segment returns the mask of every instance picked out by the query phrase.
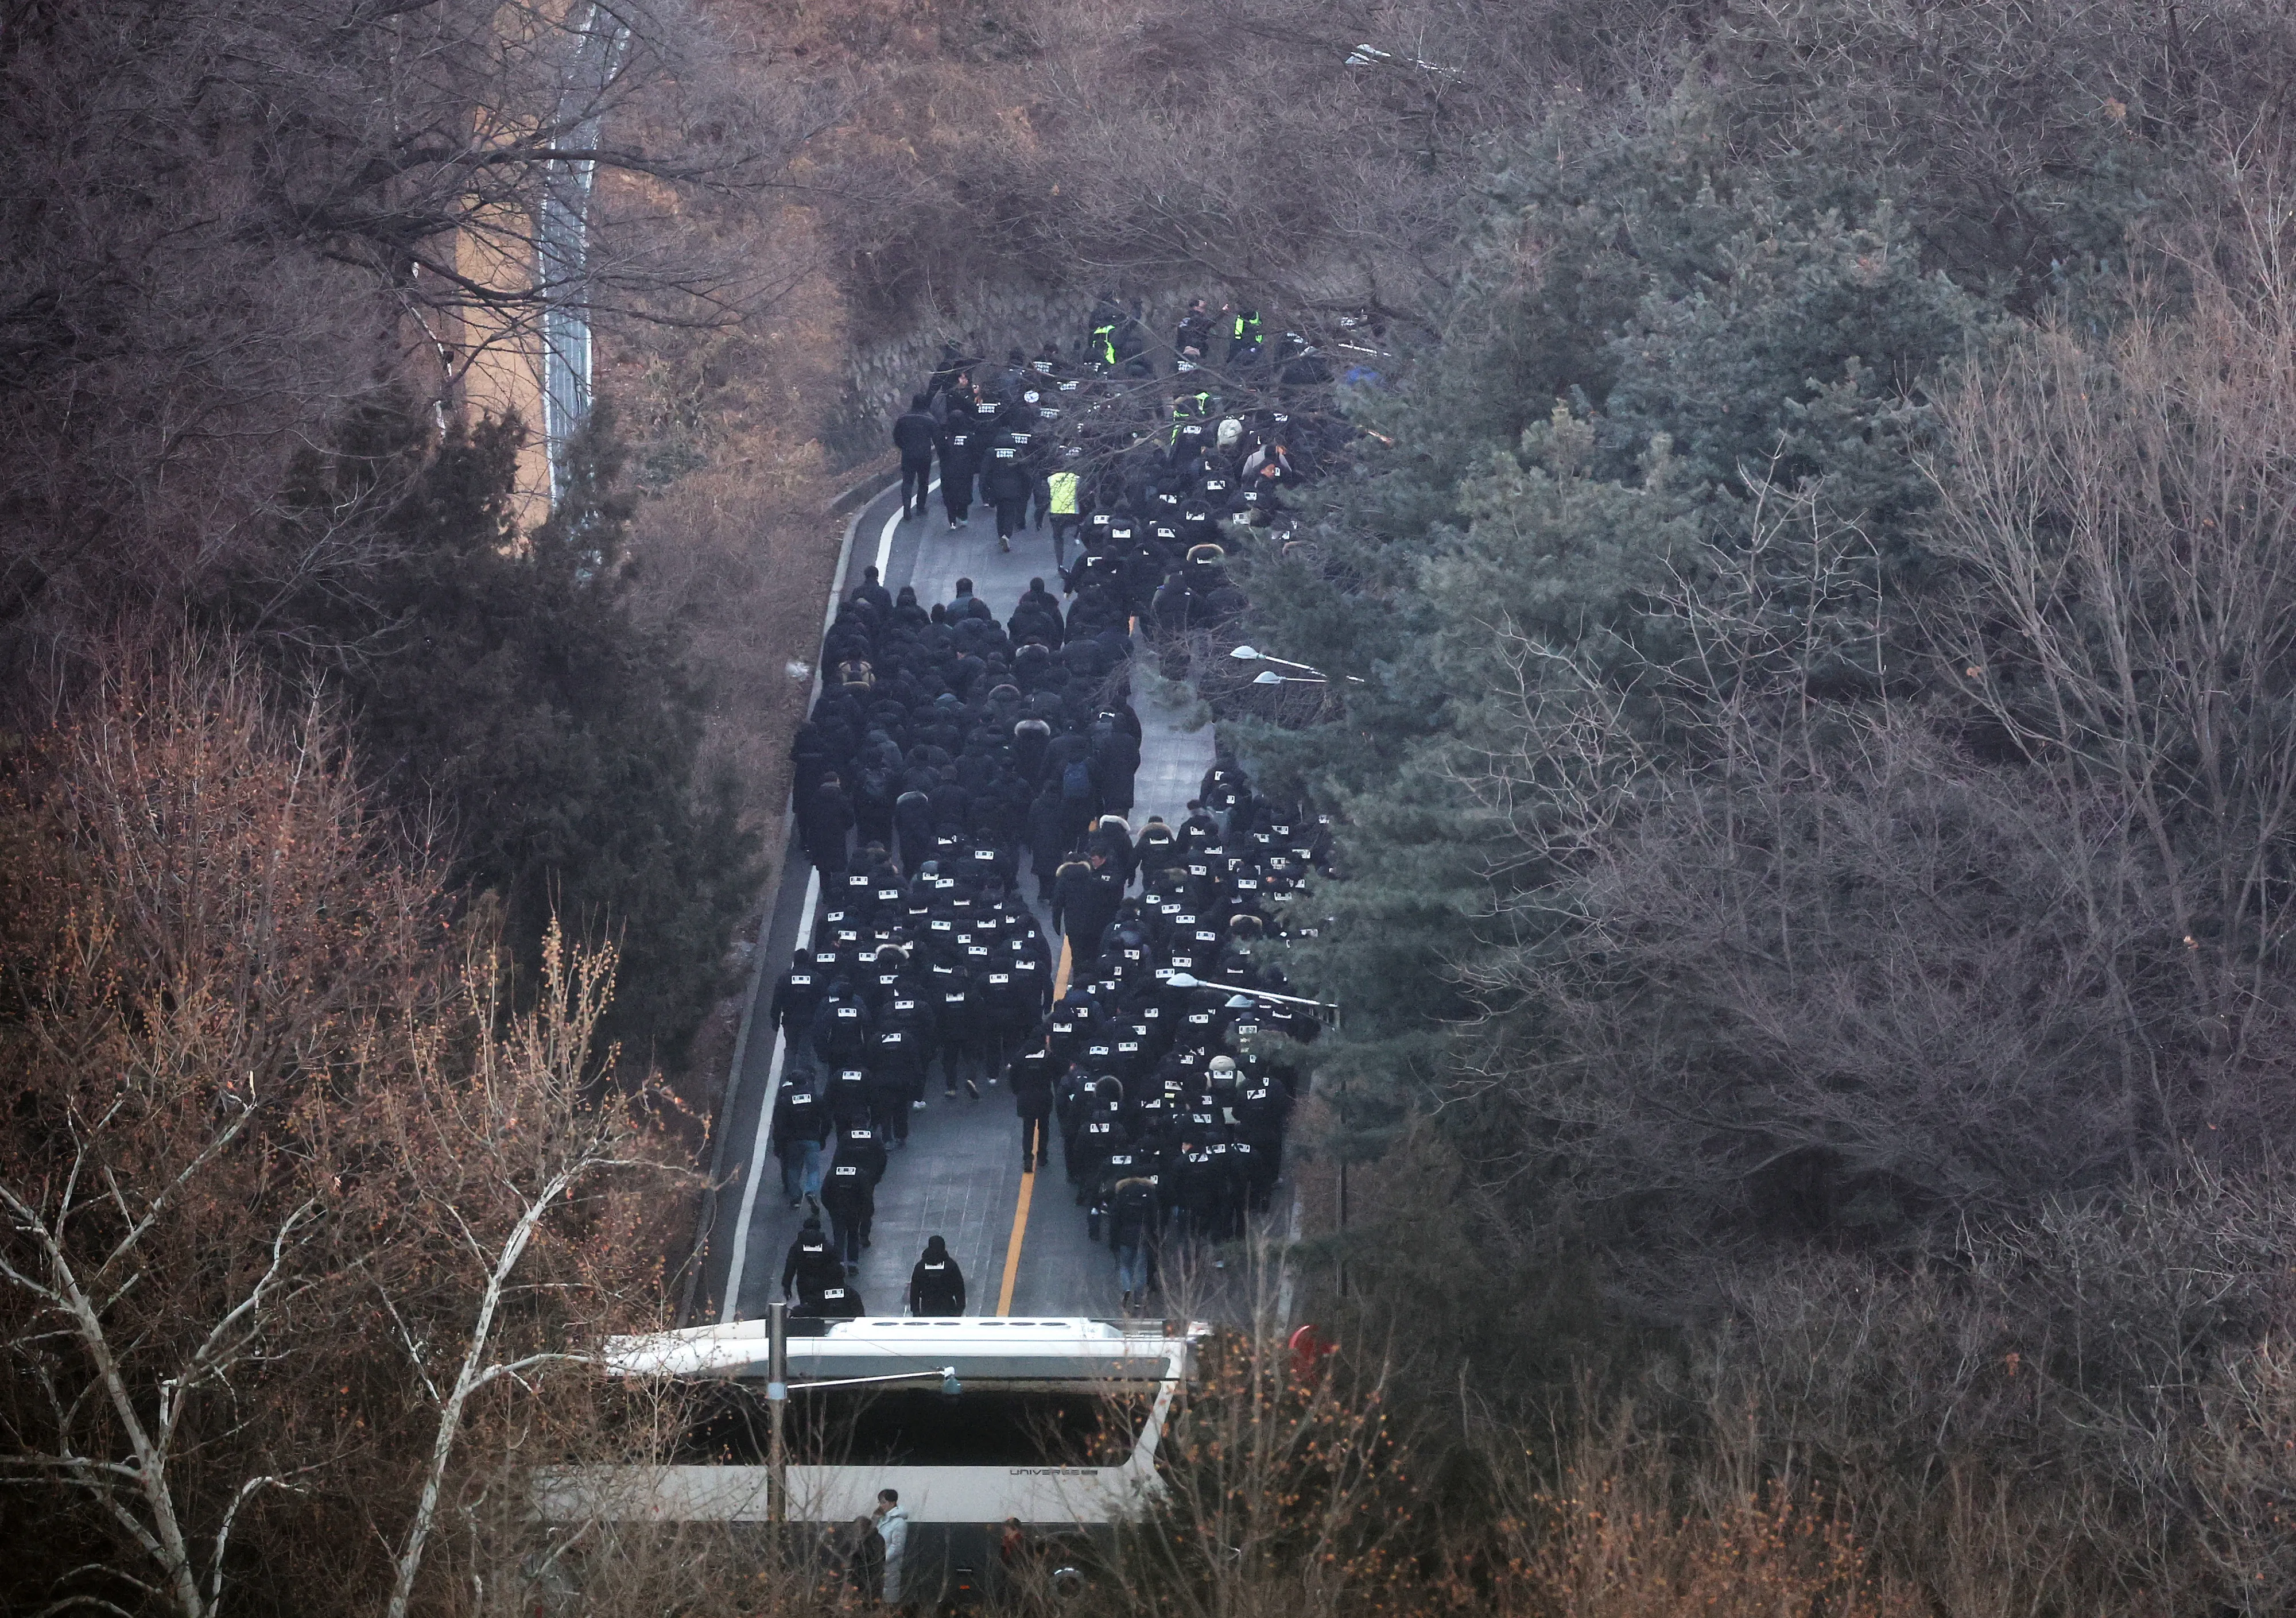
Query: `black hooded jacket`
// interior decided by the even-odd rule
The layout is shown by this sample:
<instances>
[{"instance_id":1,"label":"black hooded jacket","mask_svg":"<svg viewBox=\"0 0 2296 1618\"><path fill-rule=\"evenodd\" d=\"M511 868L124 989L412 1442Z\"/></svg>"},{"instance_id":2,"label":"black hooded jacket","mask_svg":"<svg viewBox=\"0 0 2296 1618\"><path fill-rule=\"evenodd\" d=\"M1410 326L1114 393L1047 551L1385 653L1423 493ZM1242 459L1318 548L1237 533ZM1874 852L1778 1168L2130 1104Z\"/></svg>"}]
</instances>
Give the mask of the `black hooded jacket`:
<instances>
[{"instance_id":1,"label":"black hooded jacket","mask_svg":"<svg viewBox=\"0 0 2296 1618\"><path fill-rule=\"evenodd\" d=\"M910 1314L919 1318L962 1316L965 1309L966 1285L959 1266L947 1250L944 1239L937 1235L929 1240L923 1255L914 1268L908 1294Z\"/></svg>"}]
</instances>

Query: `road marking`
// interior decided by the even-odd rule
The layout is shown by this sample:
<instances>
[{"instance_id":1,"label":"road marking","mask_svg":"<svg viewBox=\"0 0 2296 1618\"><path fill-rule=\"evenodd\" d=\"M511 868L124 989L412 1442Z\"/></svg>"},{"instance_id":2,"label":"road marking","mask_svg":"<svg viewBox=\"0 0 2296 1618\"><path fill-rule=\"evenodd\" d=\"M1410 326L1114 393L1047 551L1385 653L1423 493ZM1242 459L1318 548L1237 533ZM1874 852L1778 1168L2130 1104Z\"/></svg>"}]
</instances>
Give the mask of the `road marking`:
<instances>
[{"instance_id":1,"label":"road marking","mask_svg":"<svg viewBox=\"0 0 2296 1618\"><path fill-rule=\"evenodd\" d=\"M895 533L899 524L904 519L902 513L896 511L886 522L882 528L875 558L880 585L883 583ZM934 478L928 485L924 499L929 502L933 492L940 487L939 480Z\"/></svg>"},{"instance_id":2,"label":"road marking","mask_svg":"<svg viewBox=\"0 0 2296 1618\"><path fill-rule=\"evenodd\" d=\"M1002 1276L996 1312L999 1317L1011 1316L1025 1232L1031 1203L1035 1172L1026 1172L1021 1176L1021 1186Z\"/></svg>"},{"instance_id":3,"label":"road marking","mask_svg":"<svg viewBox=\"0 0 2296 1618\"><path fill-rule=\"evenodd\" d=\"M1034 1172L1023 1172L1000 1285L997 1310L998 1316L1010 1316L1016 1285L1020 1261L1033 1192ZM1065 937L1054 982L1054 999L1065 993L1071 970L1071 955ZM1048 1146L1044 1155L1049 1157Z\"/></svg>"},{"instance_id":4,"label":"road marking","mask_svg":"<svg viewBox=\"0 0 2296 1618\"><path fill-rule=\"evenodd\" d=\"M766 1094L759 1116L739 1210L726 1294L720 1304L719 1319L729 1322L739 1318L741 1285L744 1270L751 1222L767 1159L773 1116L782 1080L787 1051L785 1035L777 1029L771 1058ZM809 945L821 888L819 869L809 875L798 935L801 948Z\"/></svg>"}]
</instances>

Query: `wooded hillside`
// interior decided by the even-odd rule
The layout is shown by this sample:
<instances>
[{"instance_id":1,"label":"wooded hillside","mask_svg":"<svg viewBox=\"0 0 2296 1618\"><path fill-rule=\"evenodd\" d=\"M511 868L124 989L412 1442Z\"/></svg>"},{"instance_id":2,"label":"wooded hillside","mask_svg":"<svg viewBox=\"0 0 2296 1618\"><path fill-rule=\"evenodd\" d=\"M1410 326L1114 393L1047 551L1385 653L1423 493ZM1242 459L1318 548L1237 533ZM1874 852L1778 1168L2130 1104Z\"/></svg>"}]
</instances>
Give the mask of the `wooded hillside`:
<instances>
[{"instance_id":1,"label":"wooded hillside","mask_svg":"<svg viewBox=\"0 0 2296 1618\"><path fill-rule=\"evenodd\" d=\"M1250 300L1310 339L1377 329L1377 372L1341 389L1357 448L1283 550L1238 568L1250 643L1360 683L1206 694L1255 777L1332 816L1341 876L1316 890L1333 923L1283 963L1347 1016L1313 1051L1308 1172L1353 1176L1347 1216L1311 1197L1304 1303L1349 1351L1307 1389L1246 1354L1210 1400L1171 1533L1092 1601L1131 1610L1572 1613L2284 1614L2296 1604L2296 1382L2291 1381L2296 816L2296 23L2271 0L1185 0L1153 8L1111 0L643 0L604 89L570 102L554 5L9 0L0 6L0 1031L19 1092L0 1135L0 1532L10 1611L531 1611L533 1549L512 1501L538 1454L597 1454L607 1414L556 1358L576 1339L665 1318L664 1281L759 905L780 866L789 776L848 486L884 470L887 425L939 346L1073 331L1104 294L1167 330L1187 298ZM533 346L550 289L477 267L539 264L543 190L570 160L594 164L595 401L544 508L520 482L542 425L490 407L480 354ZM803 1606L814 1597L655 1544L569 1605ZM1243 1466L1219 1423L1290 1435Z\"/></svg>"}]
</instances>

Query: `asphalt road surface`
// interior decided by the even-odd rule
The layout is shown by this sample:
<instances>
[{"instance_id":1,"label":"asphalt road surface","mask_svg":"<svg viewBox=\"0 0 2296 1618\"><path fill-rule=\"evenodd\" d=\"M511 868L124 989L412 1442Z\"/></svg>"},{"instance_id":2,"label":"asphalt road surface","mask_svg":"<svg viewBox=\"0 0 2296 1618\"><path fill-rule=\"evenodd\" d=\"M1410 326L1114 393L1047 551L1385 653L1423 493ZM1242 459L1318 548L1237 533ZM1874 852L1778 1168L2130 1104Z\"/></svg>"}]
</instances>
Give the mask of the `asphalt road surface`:
<instances>
[{"instance_id":1,"label":"asphalt road surface","mask_svg":"<svg viewBox=\"0 0 2296 1618\"><path fill-rule=\"evenodd\" d=\"M947 1101L929 1084L927 1110L913 1116L908 1148L896 1153L877 1194L873 1236L855 1283L869 1314L901 1314L909 1275L930 1235L942 1235L968 1281L967 1313L1047 1317L1115 1315L1119 1305L1111 1253L1087 1238L1084 1216L1059 1165L1027 1179L1021 1174L1018 1122L1008 1091L998 1082L976 1101ZM778 1163L764 1147L784 1052L765 1023L774 983L810 922L818 894L810 866L792 842L768 926L733 1092L721 1113L722 1154L696 1297L686 1324L759 1317L778 1293L782 1261L802 1217L783 1200ZM955 579L967 577L1000 620L1009 615L1033 576L1054 581L1049 530L1016 535L1011 554L999 553L991 513L979 506L964 530L951 532L936 499L919 521L901 521L898 491L888 489L858 513L839 595L848 593L875 563L889 591L911 583L926 606L952 598ZM1136 688L1143 736L1133 825L1157 813L1177 825L1213 757L1210 725L1193 730ZM1023 856L1022 891L1034 894ZM809 663L818 656L817 645L800 653Z\"/></svg>"}]
</instances>

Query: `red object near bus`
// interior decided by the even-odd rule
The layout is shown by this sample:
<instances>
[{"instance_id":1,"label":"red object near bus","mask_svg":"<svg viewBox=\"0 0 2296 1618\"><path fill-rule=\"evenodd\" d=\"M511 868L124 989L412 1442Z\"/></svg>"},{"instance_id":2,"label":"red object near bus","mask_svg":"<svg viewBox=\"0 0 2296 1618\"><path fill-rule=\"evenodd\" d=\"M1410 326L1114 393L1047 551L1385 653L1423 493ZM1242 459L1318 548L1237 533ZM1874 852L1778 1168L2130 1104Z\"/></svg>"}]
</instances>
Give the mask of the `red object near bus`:
<instances>
[{"instance_id":1,"label":"red object near bus","mask_svg":"<svg viewBox=\"0 0 2296 1618\"><path fill-rule=\"evenodd\" d=\"M1298 1327L1288 1339L1295 1380L1303 1386L1312 1387L1319 1380L1324 1361L1338 1351L1338 1343L1327 1341L1316 1325L1309 1323Z\"/></svg>"}]
</instances>

